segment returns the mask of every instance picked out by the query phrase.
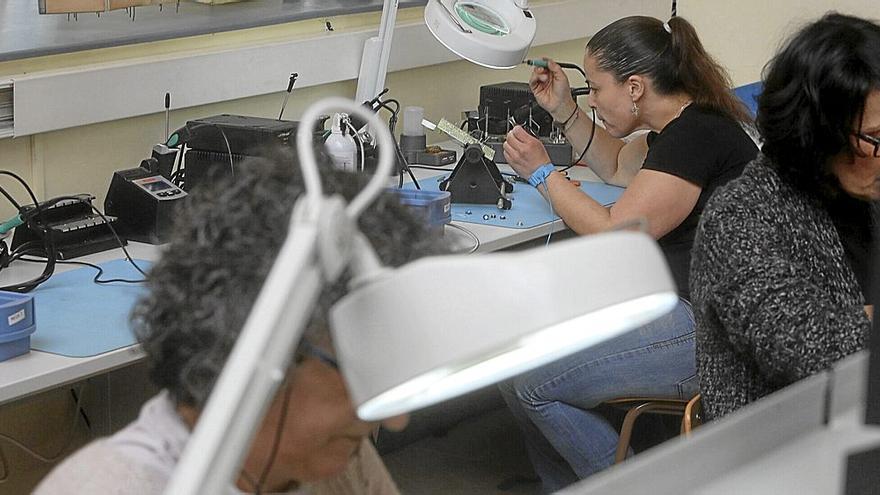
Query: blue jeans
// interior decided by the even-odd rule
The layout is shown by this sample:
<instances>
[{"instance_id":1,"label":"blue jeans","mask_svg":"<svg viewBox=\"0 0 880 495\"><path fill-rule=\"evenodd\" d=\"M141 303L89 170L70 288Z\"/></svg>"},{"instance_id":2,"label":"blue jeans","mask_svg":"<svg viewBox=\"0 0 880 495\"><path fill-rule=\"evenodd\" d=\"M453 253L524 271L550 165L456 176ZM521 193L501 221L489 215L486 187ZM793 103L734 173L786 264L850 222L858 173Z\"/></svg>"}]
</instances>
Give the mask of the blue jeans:
<instances>
[{"instance_id":1,"label":"blue jeans","mask_svg":"<svg viewBox=\"0 0 880 495\"><path fill-rule=\"evenodd\" d=\"M503 397L524 432L530 458L546 492L552 492L613 465L619 434L606 419L590 409L609 399L636 396L690 399L698 390L695 361L694 318L689 303L681 299L678 305L669 313L648 324L598 345L518 376L499 385Z\"/></svg>"}]
</instances>

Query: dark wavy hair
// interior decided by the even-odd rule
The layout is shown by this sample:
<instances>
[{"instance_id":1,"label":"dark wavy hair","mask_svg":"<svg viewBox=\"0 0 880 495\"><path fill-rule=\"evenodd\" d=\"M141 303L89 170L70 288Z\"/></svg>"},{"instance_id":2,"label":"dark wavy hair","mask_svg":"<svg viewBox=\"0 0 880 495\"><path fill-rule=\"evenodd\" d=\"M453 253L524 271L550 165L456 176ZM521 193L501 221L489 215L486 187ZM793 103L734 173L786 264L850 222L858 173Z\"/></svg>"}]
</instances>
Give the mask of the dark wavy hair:
<instances>
[{"instance_id":1,"label":"dark wavy hair","mask_svg":"<svg viewBox=\"0 0 880 495\"><path fill-rule=\"evenodd\" d=\"M288 232L289 221L294 203L304 190L300 169L293 154L280 152L274 159L254 159L237 167L234 179L225 178L200 186L188 197L174 226L171 240L162 257L149 272L148 292L135 307L133 317L135 332L146 352L151 378L155 384L168 390L177 403L202 409L230 352L261 287ZM381 260L390 266L398 266L423 255L446 252L446 245L437 234L430 231L391 195L383 195L360 216L359 227L371 242ZM306 337L313 340L326 338L328 309L346 293L347 275L324 290L305 331ZM321 170L325 194L339 194L350 200L361 190L368 177L330 170Z\"/></svg>"},{"instance_id":2,"label":"dark wavy hair","mask_svg":"<svg viewBox=\"0 0 880 495\"><path fill-rule=\"evenodd\" d=\"M671 32L667 32L663 22L656 18L641 16L630 16L618 20L603 28L590 39L586 47L589 54L595 58L600 68L613 74L619 83L634 75L644 75L650 78L656 91L663 95L685 93L691 96L696 104L709 108L739 122L751 122L751 117L746 107L731 91L731 82L726 70L706 52L692 25L682 17L673 17L667 23Z\"/></svg>"},{"instance_id":3,"label":"dark wavy hair","mask_svg":"<svg viewBox=\"0 0 880 495\"><path fill-rule=\"evenodd\" d=\"M798 31L764 69L763 91L759 97L756 124L764 142L762 151L772 162L783 179L805 192L823 197L833 193L839 186L830 169L832 158L842 153L855 153L851 137L853 132L860 130L865 101L870 92L880 87L880 26L864 19L832 13Z\"/></svg>"}]
</instances>

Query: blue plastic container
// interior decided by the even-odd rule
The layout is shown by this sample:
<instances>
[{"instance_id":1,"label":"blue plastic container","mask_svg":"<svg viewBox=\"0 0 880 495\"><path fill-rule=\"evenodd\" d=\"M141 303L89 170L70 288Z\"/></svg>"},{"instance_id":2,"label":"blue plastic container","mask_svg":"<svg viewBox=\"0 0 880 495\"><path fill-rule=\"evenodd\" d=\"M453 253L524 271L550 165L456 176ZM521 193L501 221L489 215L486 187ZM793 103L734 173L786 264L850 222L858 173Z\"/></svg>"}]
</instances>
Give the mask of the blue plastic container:
<instances>
[{"instance_id":1,"label":"blue plastic container","mask_svg":"<svg viewBox=\"0 0 880 495\"><path fill-rule=\"evenodd\" d=\"M34 300L32 295L0 291L0 361L6 360L30 351L30 337L36 328L35 323Z\"/></svg>"},{"instance_id":2,"label":"blue plastic container","mask_svg":"<svg viewBox=\"0 0 880 495\"><path fill-rule=\"evenodd\" d=\"M444 225L451 222L451 193L447 191L436 191L409 189L402 189L395 188L387 190L398 196L401 203L410 208L417 217L424 220L427 225L431 228L442 229Z\"/></svg>"}]
</instances>

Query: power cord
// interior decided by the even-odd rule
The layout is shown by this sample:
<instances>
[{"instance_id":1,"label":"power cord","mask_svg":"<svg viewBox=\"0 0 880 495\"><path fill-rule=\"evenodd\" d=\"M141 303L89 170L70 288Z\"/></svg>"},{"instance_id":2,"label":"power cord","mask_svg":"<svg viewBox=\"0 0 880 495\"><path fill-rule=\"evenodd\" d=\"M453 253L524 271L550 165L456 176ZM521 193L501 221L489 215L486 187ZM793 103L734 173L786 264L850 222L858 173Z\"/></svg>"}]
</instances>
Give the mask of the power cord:
<instances>
[{"instance_id":1,"label":"power cord","mask_svg":"<svg viewBox=\"0 0 880 495\"><path fill-rule=\"evenodd\" d=\"M19 176L12 172L0 170L0 175L11 176L23 185L34 202L33 207L24 207L18 206L19 216L24 224L30 229L35 232L42 242L34 241L24 243L10 253L5 245L0 251L1 268L8 266L11 262L28 255L42 255L45 259L46 265L42 273L37 277L29 281L0 287L0 290L7 290L17 292L29 292L50 278L54 272L55 264L59 261L55 239L50 227L45 223L45 211L62 201L71 200L84 203L102 219L104 223L110 230L131 265L146 278L146 274L133 260L120 237L107 217L101 212L87 199L80 196L60 196L40 203L30 186ZM95 265L91 265L101 270L95 278L95 283L106 283L114 281L123 281L123 279L117 279L106 281L98 280L104 271ZM7 197L15 205L19 204L10 197ZM81 264L85 262L76 262Z\"/></svg>"},{"instance_id":2,"label":"power cord","mask_svg":"<svg viewBox=\"0 0 880 495\"><path fill-rule=\"evenodd\" d=\"M93 283L100 284L121 283L140 284L147 281L146 277L142 279L138 280L123 279L117 278L104 280L100 280L101 275L104 273L104 269L98 265L89 262L68 260L57 260L56 264L65 264L85 266L93 268L98 272L93 279ZM22 256L16 259L26 262L39 263L48 261L46 258L26 258ZM137 267L136 263L132 262L133 266Z\"/></svg>"},{"instance_id":3,"label":"power cord","mask_svg":"<svg viewBox=\"0 0 880 495\"><path fill-rule=\"evenodd\" d=\"M79 392L73 394L76 398L73 416L67 437L62 446L56 454L45 456L28 447L23 443L15 438L5 434L0 434L0 440L4 441L16 447L38 461L48 464L53 464L62 458L73 442L76 426L82 410L81 406L82 396L85 385L80 387ZM3 473L0 479L0 483L8 481L9 473L9 469L8 462L2 447L0 447L0 465Z\"/></svg>"},{"instance_id":4,"label":"power cord","mask_svg":"<svg viewBox=\"0 0 880 495\"><path fill-rule=\"evenodd\" d=\"M443 166L417 165L411 165L408 167L415 169L421 169L439 171L446 171L450 172L454 170L453 168L450 168Z\"/></svg>"},{"instance_id":5,"label":"power cord","mask_svg":"<svg viewBox=\"0 0 880 495\"><path fill-rule=\"evenodd\" d=\"M462 232L466 235L470 237L474 242L474 246L466 254L471 254L477 251L481 245L479 238L475 234L469 230L465 228L458 225L451 223L446 224L446 226L453 228Z\"/></svg>"},{"instance_id":6,"label":"power cord","mask_svg":"<svg viewBox=\"0 0 880 495\"><path fill-rule=\"evenodd\" d=\"M281 408L273 442L268 459L257 482L256 489L256 495L261 495L263 486L267 480L275 461L280 444L287 418L288 412L288 408L292 393L292 385L286 384Z\"/></svg>"},{"instance_id":7,"label":"power cord","mask_svg":"<svg viewBox=\"0 0 880 495\"><path fill-rule=\"evenodd\" d=\"M392 135L394 135L400 109L400 104L396 99L390 98L382 101L382 96L388 93L389 89L385 88L372 100L366 103L375 113L384 108L391 114L389 121L389 129ZM395 138L394 142L395 146L395 154L399 165L398 176L398 188L403 188L404 172L408 174L412 182L417 190L421 190L420 184L413 173ZM396 108L391 108L388 104L393 104Z\"/></svg>"},{"instance_id":8,"label":"power cord","mask_svg":"<svg viewBox=\"0 0 880 495\"><path fill-rule=\"evenodd\" d=\"M559 170L565 172L582 161L590 147L594 139L596 130L596 113L595 108L590 107L591 113L591 127L590 136L586 145L576 161L575 160L569 165ZM576 103L579 96L591 94L592 89L588 79L587 80L585 75L585 79L587 86L583 88L578 88L572 91L572 94L575 98ZM583 74L583 72L579 67L576 66ZM570 66L575 64L566 64Z\"/></svg>"},{"instance_id":9,"label":"power cord","mask_svg":"<svg viewBox=\"0 0 880 495\"><path fill-rule=\"evenodd\" d=\"M551 215L556 216L556 215L552 200L548 185L544 182L540 185L543 185L547 200L549 204L551 212ZM545 244L545 247L549 245L553 232L553 220L549 224L549 230Z\"/></svg>"}]
</instances>

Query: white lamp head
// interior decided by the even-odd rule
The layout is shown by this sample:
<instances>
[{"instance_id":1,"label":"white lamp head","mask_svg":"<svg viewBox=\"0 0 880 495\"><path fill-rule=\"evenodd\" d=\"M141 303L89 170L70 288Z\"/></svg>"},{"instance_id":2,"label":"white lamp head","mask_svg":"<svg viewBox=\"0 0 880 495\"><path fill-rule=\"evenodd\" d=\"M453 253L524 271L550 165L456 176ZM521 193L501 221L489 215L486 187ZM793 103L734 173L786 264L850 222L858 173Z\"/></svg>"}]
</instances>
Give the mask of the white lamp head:
<instances>
[{"instance_id":1,"label":"white lamp head","mask_svg":"<svg viewBox=\"0 0 880 495\"><path fill-rule=\"evenodd\" d=\"M632 232L618 232L569 240L539 250L468 257L454 256L427 258L405 266L347 295L331 310L334 343L353 400L362 420L377 420L418 409L486 386L604 341L650 321L672 309L678 300L670 272L656 243L646 235Z\"/></svg>"},{"instance_id":2,"label":"white lamp head","mask_svg":"<svg viewBox=\"0 0 880 495\"><path fill-rule=\"evenodd\" d=\"M536 33L536 22L531 12L527 7L527 0L429 0L425 8L425 22L432 35L445 46L460 57L481 65L492 68L513 68L523 61Z\"/></svg>"}]
</instances>

